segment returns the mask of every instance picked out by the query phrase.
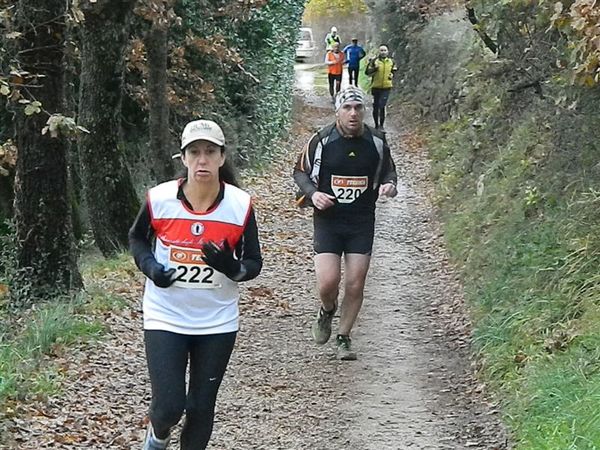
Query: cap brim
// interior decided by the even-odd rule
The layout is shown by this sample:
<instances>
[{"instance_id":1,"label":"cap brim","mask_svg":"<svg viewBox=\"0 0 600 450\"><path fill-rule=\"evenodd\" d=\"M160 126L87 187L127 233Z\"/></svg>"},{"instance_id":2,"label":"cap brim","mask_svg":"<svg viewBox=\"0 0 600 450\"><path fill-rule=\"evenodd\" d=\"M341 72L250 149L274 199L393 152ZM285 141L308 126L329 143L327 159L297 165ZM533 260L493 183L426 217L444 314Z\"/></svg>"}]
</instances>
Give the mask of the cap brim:
<instances>
[{"instance_id":1,"label":"cap brim","mask_svg":"<svg viewBox=\"0 0 600 450\"><path fill-rule=\"evenodd\" d=\"M194 138L187 141L182 142L181 147L182 151L185 147L194 142L203 140L206 141L211 142L219 146L224 146L224 142L219 140L219 139L211 137L201 137L197 138Z\"/></svg>"}]
</instances>

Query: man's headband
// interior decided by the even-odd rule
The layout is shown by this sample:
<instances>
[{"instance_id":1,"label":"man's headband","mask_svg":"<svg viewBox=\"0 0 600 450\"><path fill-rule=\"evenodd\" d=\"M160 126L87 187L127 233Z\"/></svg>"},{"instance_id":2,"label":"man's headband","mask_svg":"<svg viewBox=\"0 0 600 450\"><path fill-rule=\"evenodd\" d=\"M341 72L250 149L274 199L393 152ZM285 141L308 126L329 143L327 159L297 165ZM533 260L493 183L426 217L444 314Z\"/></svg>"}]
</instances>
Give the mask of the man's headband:
<instances>
[{"instance_id":1,"label":"man's headband","mask_svg":"<svg viewBox=\"0 0 600 450\"><path fill-rule=\"evenodd\" d=\"M353 86L349 86L339 92L336 98L336 111L338 111L344 103L350 102L354 101L363 104L365 103L365 97L364 92L360 88Z\"/></svg>"}]
</instances>

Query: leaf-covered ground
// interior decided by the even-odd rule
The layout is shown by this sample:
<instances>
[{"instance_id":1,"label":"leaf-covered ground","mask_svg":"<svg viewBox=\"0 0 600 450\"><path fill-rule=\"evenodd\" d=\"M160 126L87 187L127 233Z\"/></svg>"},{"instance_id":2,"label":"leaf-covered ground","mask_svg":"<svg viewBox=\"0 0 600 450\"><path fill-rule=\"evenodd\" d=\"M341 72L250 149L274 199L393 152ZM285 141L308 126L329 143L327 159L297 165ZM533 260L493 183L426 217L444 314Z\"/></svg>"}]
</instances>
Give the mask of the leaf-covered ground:
<instances>
[{"instance_id":1,"label":"leaf-covered ground","mask_svg":"<svg viewBox=\"0 0 600 450\"><path fill-rule=\"evenodd\" d=\"M318 305L315 295L310 212L297 209L293 201L294 186L290 175L294 158L314 128L334 118L330 103L310 93L299 91L295 123L285 149L261 176L246 176L245 187L254 195L265 265L260 277L242 287L240 336L220 392L211 450L371 450L505 448L505 436L494 405L486 402L480 387L471 377L471 363L468 358L469 327L464 312L460 284L447 265L442 239L428 198L427 157L417 137L399 129L400 115L391 115L388 136L400 171L399 196L393 200L380 201L373 261L366 292L365 303L354 332L354 342L359 354L358 362L337 362L332 342L318 348L311 340L309 329ZM14 412L4 423L9 449L141 449L150 390L145 365L142 337L140 304L142 277L133 269L117 279L107 273L104 285L129 303L127 308L103 316L110 333L104 339L55 356L47 362L60 365L63 378L63 391L48 401L31 399L14 405Z\"/></svg>"}]
</instances>

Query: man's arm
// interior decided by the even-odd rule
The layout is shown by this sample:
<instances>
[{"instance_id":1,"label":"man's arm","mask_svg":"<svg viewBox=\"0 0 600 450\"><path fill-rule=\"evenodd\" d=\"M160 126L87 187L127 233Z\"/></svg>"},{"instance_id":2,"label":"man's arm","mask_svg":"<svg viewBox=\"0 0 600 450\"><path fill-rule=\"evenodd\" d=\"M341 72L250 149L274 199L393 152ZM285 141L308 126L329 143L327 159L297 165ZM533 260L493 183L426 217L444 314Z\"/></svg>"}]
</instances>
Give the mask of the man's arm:
<instances>
[{"instance_id":1,"label":"man's arm","mask_svg":"<svg viewBox=\"0 0 600 450\"><path fill-rule=\"evenodd\" d=\"M397 195L397 176L395 164L391 156L391 153L388 145L384 137L384 147L381 176L380 179L379 196L394 197Z\"/></svg>"},{"instance_id":2,"label":"man's arm","mask_svg":"<svg viewBox=\"0 0 600 450\"><path fill-rule=\"evenodd\" d=\"M306 197L310 198L317 189L310 177L310 172L312 169L311 155L314 155L314 151L319 139L318 135L316 132L305 145L297 160L293 173L293 177L295 182Z\"/></svg>"},{"instance_id":3,"label":"man's arm","mask_svg":"<svg viewBox=\"0 0 600 450\"><path fill-rule=\"evenodd\" d=\"M298 206L313 206L320 210L325 210L335 204L335 197L326 193L318 191L317 186L310 176L313 169L316 148L320 141L320 137L317 132L309 141L306 145L296 164L293 175L296 183L299 187L302 194L297 200Z\"/></svg>"},{"instance_id":4,"label":"man's arm","mask_svg":"<svg viewBox=\"0 0 600 450\"><path fill-rule=\"evenodd\" d=\"M349 55L350 45L348 45L343 49L343 53L346 60L350 59L349 58Z\"/></svg>"},{"instance_id":5,"label":"man's arm","mask_svg":"<svg viewBox=\"0 0 600 450\"><path fill-rule=\"evenodd\" d=\"M384 158L383 162L382 171L381 184L392 183L395 185L397 184L397 176L396 167L394 162L389 148L386 141L384 144Z\"/></svg>"}]
</instances>

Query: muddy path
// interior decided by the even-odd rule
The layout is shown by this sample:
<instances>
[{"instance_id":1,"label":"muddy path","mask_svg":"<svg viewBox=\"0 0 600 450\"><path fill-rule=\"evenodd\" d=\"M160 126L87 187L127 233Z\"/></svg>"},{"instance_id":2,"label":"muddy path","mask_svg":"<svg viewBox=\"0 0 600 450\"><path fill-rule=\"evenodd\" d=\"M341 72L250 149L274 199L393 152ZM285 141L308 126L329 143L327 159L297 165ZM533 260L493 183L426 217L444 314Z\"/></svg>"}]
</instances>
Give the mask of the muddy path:
<instances>
[{"instance_id":1,"label":"muddy path","mask_svg":"<svg viewBox=\"0 0 600 450\"><path fill-rule=\"evenodd\" d=\"M314 286L310 213L294 207L291 168L296 155L315 128L333 120L333 110L326 97L320 97L309 83L297 91L294 128L280 158L272 163L265 174L245 177L245 188L254 194L265 264L261 277L242 286L241 328L235 350L220 393L211 450L323 450L504 449L506 439L494 406L485 400L472 377L468 351L468 332L459 283L447 264L439 227L430 203L426 155L416 139L400 127L400 114L392 112L387 125L389 139L399 170L399 197L379 203L374 256L366 291L365 302L354 331L354 343L360 359L352 362L336 361L332 342L320 347L312 343L309 330L318 306ZM47 363L60 365L64 390L51 399L27 399L1 424L6 449L140 449L149 394L142 342L140 303L142 279L135 269L111 278L109 288L129 302L129 309L104 315L110 334L104 341L82 345L76 351L56 356Z\"/></svg>"}]
</instances>

